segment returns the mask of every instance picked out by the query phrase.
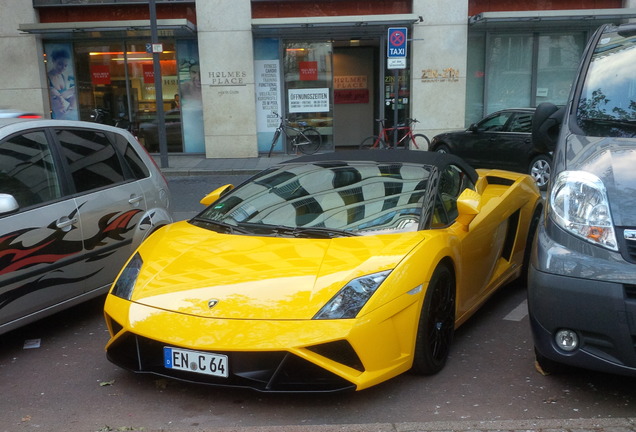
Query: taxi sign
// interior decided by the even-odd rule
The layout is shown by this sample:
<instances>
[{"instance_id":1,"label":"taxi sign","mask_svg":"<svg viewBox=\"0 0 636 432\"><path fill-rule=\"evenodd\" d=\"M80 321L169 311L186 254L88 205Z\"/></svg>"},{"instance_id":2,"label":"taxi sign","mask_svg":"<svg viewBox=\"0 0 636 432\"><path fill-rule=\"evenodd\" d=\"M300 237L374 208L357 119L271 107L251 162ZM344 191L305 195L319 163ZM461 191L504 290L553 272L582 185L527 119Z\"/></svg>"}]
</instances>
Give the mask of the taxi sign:
<instances>
[{"instance_id":1,"label":"taxi sign","mask_svg":"<svg viewBox=\"0 0 636 432\"><path fill-rule=\"evenodd\" d=\"M403 27L399 28L388 28L387 45L387 58L406 58L407 54L407 27Z\"/></svg>"}]
</instances>

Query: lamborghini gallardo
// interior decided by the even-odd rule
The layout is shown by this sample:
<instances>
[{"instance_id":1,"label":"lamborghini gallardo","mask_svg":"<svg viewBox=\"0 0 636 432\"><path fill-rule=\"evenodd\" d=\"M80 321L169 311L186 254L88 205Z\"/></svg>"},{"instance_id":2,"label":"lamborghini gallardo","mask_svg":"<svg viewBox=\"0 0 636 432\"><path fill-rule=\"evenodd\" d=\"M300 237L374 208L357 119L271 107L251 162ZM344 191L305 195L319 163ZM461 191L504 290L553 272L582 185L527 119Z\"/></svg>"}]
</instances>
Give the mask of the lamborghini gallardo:
<instances>
[{"instance_id":1,"label":"lamborghini gallardo","mask_svg":"<svg viewBox=\"0 0 636 432\"><path fill-rule=\"evenodd\" d=\"M249 388L266 392L327 392L364 389L406 372L428 376L441 370L447 362L455 329L469 318L498 289L524 274L529 248L543 202L534 180L528 175L496 170L476 171L456 156L426 151L345 151L300 157L265 170L235 188L227 184L201 199L207 207L191 220L174 223L157 231L136 250L115 281L105 303L105 316L110 335L106 348L108 360L128 370L205 384Z\"/></svg>"}]
</instances>

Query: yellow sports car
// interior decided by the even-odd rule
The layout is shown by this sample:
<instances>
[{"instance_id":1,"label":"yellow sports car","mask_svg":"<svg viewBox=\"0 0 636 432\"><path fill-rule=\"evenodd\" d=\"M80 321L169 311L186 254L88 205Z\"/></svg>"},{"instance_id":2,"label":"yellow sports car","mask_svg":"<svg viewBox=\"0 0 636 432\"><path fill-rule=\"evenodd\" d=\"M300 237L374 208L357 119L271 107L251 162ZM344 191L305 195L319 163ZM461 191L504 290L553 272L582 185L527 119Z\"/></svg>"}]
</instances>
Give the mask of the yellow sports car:
<instances>
[{"instance_id":1,"label":"yellow sports car","mask_svg":"<svg viewBox=\"0 0 636 432\"><path fill-rule=\"evenodd\" d=\"M415 151L347 151L301 157L265 170L234 189L229 185L212 192L200 202L209 206L192 220L175 223L157 231L139 247L119 275L106 300L105 317L111 337L105 349L109 360L124 368L193 382L277 392L362 390L410 370L417 374L434 374L445 366L455 328L465 322L498 288L523 274L529 247L542 205L540 194L531 176L504 171L476 171L454 155Z\"/></svg>"}]
</instances>

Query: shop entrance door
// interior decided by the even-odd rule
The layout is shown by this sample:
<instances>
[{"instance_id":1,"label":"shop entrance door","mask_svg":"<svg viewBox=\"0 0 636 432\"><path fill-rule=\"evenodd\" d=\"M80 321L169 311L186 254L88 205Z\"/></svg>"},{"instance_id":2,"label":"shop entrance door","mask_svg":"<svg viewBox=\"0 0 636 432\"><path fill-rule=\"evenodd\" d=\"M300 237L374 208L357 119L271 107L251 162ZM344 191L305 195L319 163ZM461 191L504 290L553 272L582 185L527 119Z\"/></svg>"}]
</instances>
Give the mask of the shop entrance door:
<instances>
[{"instance_id":1,"label":"shop entrance door","mask_svg":"<svg viewBox=\"0 0 636 432\"><path fill-rule=\"evenodd\" d=\"M377 60L378 54L377 46L351 46L351 41L346 41L345 46L334 46L334 141L336 149L350 149L357 148L364 138L374 134L375 120L377 113L378 64Z\"/></svg>"}]
</instances>

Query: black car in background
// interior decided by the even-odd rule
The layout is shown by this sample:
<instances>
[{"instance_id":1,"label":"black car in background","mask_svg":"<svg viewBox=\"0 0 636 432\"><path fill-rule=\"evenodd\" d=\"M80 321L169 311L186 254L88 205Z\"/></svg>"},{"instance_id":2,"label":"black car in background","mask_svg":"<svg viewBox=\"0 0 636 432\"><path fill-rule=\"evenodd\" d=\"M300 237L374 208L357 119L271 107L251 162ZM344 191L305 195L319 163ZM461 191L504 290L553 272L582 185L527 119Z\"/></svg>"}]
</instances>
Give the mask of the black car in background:
<instances>
[{"instance_id":1,"label":"black car in background","mask_svg":"<svg viewBox=\"0 0 636 432\"><path fill-rule=\"evenodd\" d=\"M518 108L498 111L489 115L477 123L473 124L466 130L448 132L437 135L431 141L430 150L443 153L451 153L459 156L476 168L494 168L526 173L532 176L541 190L545 190L549 181L552 161L551 152L544 148L535 148L531 138L532 120L534 113L534 108Z\"/></svg>"}]
</instances>

